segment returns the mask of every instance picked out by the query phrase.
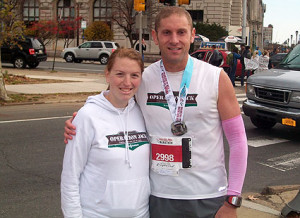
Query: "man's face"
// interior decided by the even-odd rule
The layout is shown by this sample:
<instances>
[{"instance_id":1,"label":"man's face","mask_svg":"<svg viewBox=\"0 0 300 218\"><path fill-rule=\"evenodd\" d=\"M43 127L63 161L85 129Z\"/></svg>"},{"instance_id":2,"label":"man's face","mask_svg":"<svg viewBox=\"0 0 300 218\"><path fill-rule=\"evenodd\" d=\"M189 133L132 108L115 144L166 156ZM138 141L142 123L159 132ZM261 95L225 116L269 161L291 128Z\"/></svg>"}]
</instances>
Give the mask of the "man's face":
<instances>
[{"instance_id":1,"label":"man's face","mask_svg":"<svg viewBox=\"0 0 300 218\"><path fill-rule=\"evenodd\" d=\"M190 26L186 17L174 14L170 16L161 20L159 28L158 27L157 32L153 30L152 34L155 44L159 46L161 53L162 58L165 66L170 65L185 66L188 58L189 48L190 50L190 44L193 43L195 35L195 29L191 30L191 26Z\"/></svg>"}]
</instances>

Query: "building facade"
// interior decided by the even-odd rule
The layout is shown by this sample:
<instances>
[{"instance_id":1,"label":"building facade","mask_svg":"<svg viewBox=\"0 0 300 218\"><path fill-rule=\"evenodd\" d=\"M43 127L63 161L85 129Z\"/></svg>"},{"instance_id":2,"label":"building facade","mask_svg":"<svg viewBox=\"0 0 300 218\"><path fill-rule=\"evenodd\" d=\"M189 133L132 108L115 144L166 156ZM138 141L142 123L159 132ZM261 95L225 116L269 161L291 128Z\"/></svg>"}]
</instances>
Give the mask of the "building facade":
<instances>
[{"instance_id":1,"label":"building facade","mask_svg":"<svg viewBox=\"0 0 300 218\"><path fill-rule=\"evenodd\" d=\"M100 20L105 22L110 26L114 33L114 41L118 42L121 46L130 47L128 39L124 36L124 32L117 23L112 21L113 8L114 0L28 0L21 0L18 8L20 16L28 26L33 22L62 19L61 20L81 18L86 22L87 26L94 21ZM181 5L188 10L192 17L194 22L200 22L217 23L224 27L229 31L229 35L242 36L243 8L243 0L191 0L190 5ZM263 19L265 10L265 6L261 0L247 0L247 11L246 34L247 44L257 46L263 47ZM158 49L151 39L151 29L152 29L156 11L161 7L167 7L162 4L158 3L158 0L148 0L146 4L151 4L143 14L144 19L147 24L143 26L143 33L146 39L148 45L147 52L156 53ZM75 38L69 46L75 46L83 42L82 33L82 29L80 29L78 34L73 35ZM63 44L59 41L57 49L59 50L63 49ZM54 49L54 45L49 45L48 50ZM136 28L133 33L139 33Z\"/></svg>"}]
</instances>

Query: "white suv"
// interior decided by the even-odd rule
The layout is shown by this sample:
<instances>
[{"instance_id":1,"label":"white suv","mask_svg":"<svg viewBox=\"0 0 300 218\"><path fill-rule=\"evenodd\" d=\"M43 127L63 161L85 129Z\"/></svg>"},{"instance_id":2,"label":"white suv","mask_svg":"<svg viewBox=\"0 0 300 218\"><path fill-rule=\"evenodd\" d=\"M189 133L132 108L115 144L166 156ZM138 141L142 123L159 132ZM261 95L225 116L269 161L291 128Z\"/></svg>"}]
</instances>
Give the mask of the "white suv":
<instances>
[{"instance_id":1,"label":"white suv","mask_svg":"<svg viewBox=\"0 0 300 218\"><path fill-rule=\"evenodd\" d=\"M84 60L87 60L100 61L101 64L107 64L109 56L111 55L111 53L119 47L118 43L117 43L110 41L87 41L77 47L67 48L64 49L61 54L61 57L67 61L65 62L73 62L80 63Z\"/></svg>"}]
</instances>

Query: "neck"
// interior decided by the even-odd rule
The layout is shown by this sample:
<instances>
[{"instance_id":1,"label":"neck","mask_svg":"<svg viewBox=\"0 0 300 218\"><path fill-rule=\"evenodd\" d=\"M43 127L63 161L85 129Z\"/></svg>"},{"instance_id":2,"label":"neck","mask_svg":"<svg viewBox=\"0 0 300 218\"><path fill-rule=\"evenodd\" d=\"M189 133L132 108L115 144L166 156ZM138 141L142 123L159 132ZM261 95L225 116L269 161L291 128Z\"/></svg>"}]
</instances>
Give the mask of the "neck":
<instances>
[{"instance_id":1,"label":"neck","mask_svg":"<svg viewBox=\"0 0 300 218\"><path fill-rule=\"evenodd\" d=\"M187 64L189 56L187 56L184 60L176 62L171 62L167 60L162 57L162 60L166 71L171 72L179 72L184 70Z\"/></svg>"}]
</instances>

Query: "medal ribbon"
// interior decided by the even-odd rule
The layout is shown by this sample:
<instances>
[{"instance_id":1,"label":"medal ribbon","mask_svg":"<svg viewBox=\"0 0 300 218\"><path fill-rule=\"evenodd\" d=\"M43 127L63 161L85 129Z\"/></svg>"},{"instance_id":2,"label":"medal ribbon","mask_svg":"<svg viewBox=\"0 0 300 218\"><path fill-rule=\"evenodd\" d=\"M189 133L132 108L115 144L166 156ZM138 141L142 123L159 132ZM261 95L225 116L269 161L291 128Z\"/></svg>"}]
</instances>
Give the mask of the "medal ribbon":
<instances>
[{"instance_id":1,"label":"medal ribbon","mask_svg":"<svg viewBox=\"0 0 300 218\"><path fill-rule=\"evenodd\" d=\"M189 56L187 64L183 73L180 88L178 99L176 104L175 98L171 87L169 83L166 71L164 67L162 59L160 62L161 74L160 73L162 86L164 91L166 100L168 104L170 112L172 116L173 121L183 121L185 102L186 104L186 99L192 75L193 67L193 61L191 57Z\"/></svg>"}]
</instances>

